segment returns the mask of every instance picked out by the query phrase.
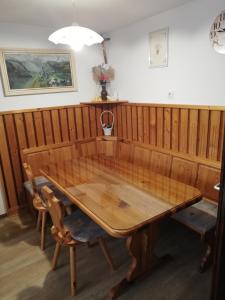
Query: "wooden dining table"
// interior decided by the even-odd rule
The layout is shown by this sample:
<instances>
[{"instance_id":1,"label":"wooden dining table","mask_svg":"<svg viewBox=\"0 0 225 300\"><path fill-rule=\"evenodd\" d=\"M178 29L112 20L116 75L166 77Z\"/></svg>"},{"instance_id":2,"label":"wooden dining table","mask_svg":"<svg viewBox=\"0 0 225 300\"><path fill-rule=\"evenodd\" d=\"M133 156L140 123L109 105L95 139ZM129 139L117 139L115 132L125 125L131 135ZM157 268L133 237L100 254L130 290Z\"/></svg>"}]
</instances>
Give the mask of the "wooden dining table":
<instances>
[{"instance_id":1,"label":"wooden dining table","mask_svg":"<svg viewBox=\"0 0 225 300\"><path fill-rule=\"evenodd\" d=\"M131 263L126 275L120 282L111 289L109 298L113 299L117 297L125 287L128 287L130 283L147 274L160 262L164 261L165 257L158 257L154 251L154 247L157 240L157 227L160 221L180 210L201 200L202 195L200 191L194 187L182 183L178 181L153 172L145 165L141 165L114 157L98 156L93 156L67 160L66 157L54 163L50 163L40 170L43 175L69 197L70 200L93 220L98 224L110 235L116 238L126 238L126 244L128 252L131 257Z\"/></svg>"}]
</instances>

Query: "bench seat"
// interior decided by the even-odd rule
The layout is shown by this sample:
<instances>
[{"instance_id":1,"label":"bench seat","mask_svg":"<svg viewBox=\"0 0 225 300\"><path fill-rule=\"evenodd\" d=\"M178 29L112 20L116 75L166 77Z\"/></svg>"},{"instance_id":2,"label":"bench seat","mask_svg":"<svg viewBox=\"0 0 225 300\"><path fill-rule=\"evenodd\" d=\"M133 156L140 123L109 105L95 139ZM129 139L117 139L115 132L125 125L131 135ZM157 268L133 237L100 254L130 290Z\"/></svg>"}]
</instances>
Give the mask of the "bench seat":
<instances>
[{"instance_id":1,"label":"bench seat","mask_svg":"<svg viewBox=\"0 0 225 300\"><path fill-rule=\"evenodd\" d=\"M205 254L202 259L200 264L199 271L202 272L206 270L210 266L212 262L213 250L214 239L217 217L217 212L218 206L215 202L205 199L204 199L199 202L195 204L180 211L172 216L172 220L173 219L186 226L199 234L200 234L202 240L207 244L207 248Z\"/></svg>"},{"instance_id":2,"label":"bench seat","mask_svg":"<svg viewBox=\"0 0 225 300\"><path fill-rule=\"evenodd\" d=\"M191 206L180 211L172 216L173 219L183 224L197 232L202 236L203 236L209 231L216 227L217 207L217 203L215 203L211 201L203 199L199 202Z\"/></svg>"}]
</instances>

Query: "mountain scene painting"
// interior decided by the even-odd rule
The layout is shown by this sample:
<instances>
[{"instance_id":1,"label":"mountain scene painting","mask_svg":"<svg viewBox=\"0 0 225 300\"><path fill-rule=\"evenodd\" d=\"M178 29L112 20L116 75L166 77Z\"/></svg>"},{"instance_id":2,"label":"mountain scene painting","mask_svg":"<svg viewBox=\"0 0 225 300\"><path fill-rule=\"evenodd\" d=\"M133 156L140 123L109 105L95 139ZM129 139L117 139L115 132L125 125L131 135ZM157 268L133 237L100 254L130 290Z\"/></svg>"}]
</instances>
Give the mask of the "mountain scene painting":
<instances>
[{"instance_id":1,"label":"mountain scene painting","mask_svg":"<svg viewBox=\"0 0 225 300\"><path fill-rule=\"evenodd\" d=\"M73 82L71 73L70 54L68 53L58 53L54 54L48 53L44 54L40 53L5 53L4 57L7 71L9 86L11 90L26 89L51 88L58 88L73 87Z\"/></svg>"}]
</instances>

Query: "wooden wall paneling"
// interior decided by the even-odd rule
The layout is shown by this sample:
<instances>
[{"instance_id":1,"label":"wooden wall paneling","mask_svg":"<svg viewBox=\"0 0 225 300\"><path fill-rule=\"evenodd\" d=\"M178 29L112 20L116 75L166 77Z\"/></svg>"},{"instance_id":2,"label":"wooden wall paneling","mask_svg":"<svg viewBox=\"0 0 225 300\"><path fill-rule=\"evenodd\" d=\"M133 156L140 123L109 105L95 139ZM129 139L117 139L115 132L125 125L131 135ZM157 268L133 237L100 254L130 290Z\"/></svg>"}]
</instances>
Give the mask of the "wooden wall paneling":
<instances>
[{"instance_id":1,"label":"wooden wall paneling","mask_svg":"<svg viewBox=\"0 0 225 300\"><path fill-rule=\"evenodd\" d=\"M65 109L61 109L60 111L59 109L60 125L62 140L63 142L68 141L69 141L69 130L68 121L67 110Z\"/></svg>"},{"instance_id":2,"label":"wooden wall paneling","mask_svg":"<svg viewBox=\"0 0 225 300\"><path fill-rule=\"evenodd\" d=\"M113 108L113 105L112 104L108 104L107 107L108 110L112 112ZM112 123L112 115L110 114L108 114L108 121L111 125Z\"/></svg>"},{"instance_id":3,"label":"wooden wall paneling","mask_svg":"<svg viewBox=\"0 0 225 300\"><path fill-rule=\"evenodd\" d=\"M18 146L16 133L16 129L15 129L13 116L11 113L10 115L6 115L4 116L6 132L7 136L7 140L10 141L9 144L9 148L10 158L12 166L14 177L14 178L16 185L16 191L18 196L19 204L23 204L24 196L23 182L23 178L20 161L20 152Z\"/></svg>"},{"instance_id":4,"label":"wooden wall paneling","mask_svg":"<svg viewBox=\"0 0 225 300\"><path fill-rule=\"evenodd\" d=\"M18 140L20 149L23 149L28 147L29 146L26 135L25 124L24 117L22 113L19 113L14 115L14 118L16 126Z\"/></svg>"},{"instance_id":5,"label":"wooden wall paneling","mask_svg":"<svg viewBox=\"0 0 225 300\"><path fill-rule=\"evenodd\" d=\"M187 109L181 109L180 112L180 122L179 139L179 151L184 152L182 153L187 153L188 145L188 137L189 119L189 110Z\"/></svg>"},{"instance_id":6,"label":"wooden wall paneling","mask_svg":"<svg viewBox=\"0 0 225 300\"><path fill-rule=\"evenodd\" d=\"M171 171L171 178L189 185L195 186L196 182L198 166L197 163L196 163L182 159L175 157L173 157Z\"/></svg>"},{"instance_id":7,"label":"wooden wall paneling","mask_svg":"<svg viewBox=\"0 0 225 300\"><path fill-rule=\"evenodd\" d=\"M198 133L198 110L196 109L191 109L189 115L189 131L188 142L189 140L188 147L188 153L193 154L191 155L196 155L197 151Z\"/></svg>"},{"instance_id":8,"label":"wooden wall paneling","mask_svg":"<svg viewBox=\"0 0 225 300\"><path fill-rule=\"evenodd\" d=\"M37 145L40 146L45 145L45 136L44 132L42 116L41 112L38 111L33 113L34 119L35 131L36 135Z\"/></svg>"},{"instance_id":9,"label":"wooden wall paneling","mask_svg":"<svg viewBox=\"0 0 225 300\"><path fill-rule=\"evenodd\" d=\"M75 115L74 108L68 108L67 110L68 120L69 136L69 140L73 142L77 139L76 125L75 122Z\"/></svg>"},{"instance_id":10,"label":"wooden wall paneling","mask_svg":"<svg viewBox=\"0 0 225 300\"><path fill-rule=\"evenodd\" d=\"M107 125L109 122L109 113L105 113L104 115L103 113L103 123ZM108 104L106 105L107 104L104 105L103 103L102 107L102 111L109 111L110 109Z\"/></svg>"},{"instance_id":11,"label":"wooden wall paneling","mask_svg":"<svg viewBox=\"0 0 225 300\"><path fill-rule=\"evenodd\" d=\"M0 148L1 158L2 162L4 179L6 186L6 190L8 198L8 205L10 210L14 209L18 207L17 195L15 186L14 181L13 170L11 164L10 156L8 146L6 134L4 125L3 116L0 116Z\"/></svg>"},{"instance_id":12,"label":"wooden wall paneling","mask_svg":"<svg viewBox=\"0 0 225 300\"><path fill-rule=\"evenodd\" d=\"M223 111L221 111L221 115L220 128L219 138L218 153L217 160L222 161L223 144L223 135L225 124L225 112Z\"/></svg>"},{"instance_id":13,"label":"wooden wall paneling","mask_svg":"<svg viewBox=\"0 0 225 300\"><path fill-rule=\"evenodd\" d=\"M209 111L207 110L200 110L199 113L199 124L198 129L199 127L198 138L198 150L197 154L198 156L206 158L207 154L208 136L209 118Z\"/></svg>"},{"instance_id":14,"label":"wooden wall paneling","mask_svg":"<svg viewBox=\"0 0 225 300\"><path fill-rule=\"evenodd\" d=\"M59 118L59 114L57 109L52 109L54 110L51 110L52 123L53 129L54 143L60 143L62 141L61 136L60 123Z\"/></svg>"},{"instance_id":15,"label":"wooden wall paneling","mask_svg":"<svg viewBox=\"0 0 225 300\"><path fill-rule=\"evenodd\" d=\"M127 121L126 106L124 105L121 106L122 112L121 110L122 122L122 137L125 139L129 138L128 137L127 132Z\"/></svg>"},{"instance_id":16,"label":"wooden wall paneling","mask_svg":"<svg viewBox=\"0 0 225 300\"><path fill-rule=\"evenodd\" d=\"M76 121L77 135L78 140L80 140L84 138L83 125L82 110L80 107L76 107L75 110Z\"/></svg>"},{"instance_id":17,"label":"wooden wall paneling","mask_svg":"<svg viewBox=\"0 0 225 300\"><path fill-rule=\"evenodd\" d=\"M143 141L144 143L149 144L149 133L150 125L149 127L150 121L149 114L150 112L148 107L143 107L143 136L144 134Z\"/></svg>"},{"instance_id":18,"label":"wooden wall paneling","mask_svg":"<svg viewBox=\"0 0 225 300\"><path fill-rule=\"evenodd\" d=\"M18 114L13 114L15 126L16 128L17 137L18 149L24 149L28 147L28 143L27 138L25 126L25 119L24 114L20 113L16 113ZM26 178L26 177L25 173L21 165L23 180L24 182ZM20 153L20 162L22 161L21 152Z\"/></svg>"},{"instance_id":19,"label":"wooden wall paneling","mask_svg":"<svg viewBox=\"0 0 225 300\"><path fill-rule=\"evenodd\" d=\"M199 168L198 172L198 176L196 185L203 194L203 196L209 199L211 199L215 201L218 201L219 193L214 189L214 185L218 183L220 180L220 171L217 169L202 165L200 165Z\"/></svg>"},{"instance_id":20,"label":"wooden wall paneling","mask_svg":"<svg viewBox=\"0 0 225 300\"><path fill-rule=\"evenodd\" d=\"M167 149L171 149L171 130L172 132L171 127L171 108L165 108L164 111L164 147Z\"/></svg>"},{"instance_id":21,"label":"wooden wall paneling","mask_svg":"<svg viewBox=\"0 0 225 300\"><path fill-rule=\"evenodd\" d=\"M25 122L25 126L27 134L28 143L29 147L35 147L37 145L36 140L34 125L33 114L34 113L28 112L24 114Z\"/></svg>"},{"instance_id":22,"label":"wooden wall paneling","mask_svg":"<svg viewBox=\"0 0 225 300\"><path fill-rule=\"evenodd\" d=\"M177 108L172 108L172 132L171 141L172 139L171 147L173 151L178 151L179 149L179 122L180 110Z\"/></svg>"},{"instance_id":23,"label":"wooden wall paneling","mask_svg":"<svg viewBox=\"0 0 225 300\"><path fill-rule=\"evenodd\" d=\"M172 159L171 155L160 153L161 152L152 151L151 153L150 166L150 170L152 171L166 176L170 176L171 167L171 163Z\"/></svg>"},{"instance_id":24,"label":"wooden wall paneling","mask_svg":"<svg viewBox=\"0 0 225 300\"><path fill-rule=\"evenodd\" d=\"M54 141L52 125L51 116L50 111L46 110L42 112L43 118L43 123L45 139L47 144L52 144Z\"/></svg>"},{"instance_id":25,"label":"wooden wall paneling","mask_svg":"<svg viewBox=\"0 0 225 300\"><path fill-rule=\"evenodd\" d=\"M90 121L91 137L96 137L97 135L96 120L96 115L95 106L90 106L89 111Z\"/></svg>"},{"instance_id":26,"label":"wooden wall paneling","mask_svg":"<svg viewBox=\"0 0 225 300\"><path fill-rule=\"evenodd\" d=\"M157 121L156 134L157 132L156 138L157 146L159 147L163 147L163 143L164 131L163 132L164 127L163 122L164 124L163 109L162 107L157 107L156 111Z\"/></svg>"},{"instance_id":27,"label":"wooden wall paneling","mask_svg":"<svg viewBox=\"0 0 225 300\"><path fill-rule=\"evenodd\" d=\"M132 118L132 139L133 141L137 141L138 137L138 133L137 120L137 107L134 105L131 106Z\"/></svg>"},{"instance_id":28,"label":"wooden wall paneling","mask_svg":"<svg viewBox=\"0 0 225 300\"><path fill-rule=\"evenodd\" d=\"M225 121L225 109L214 107L205 107L146 104L139 104L107 105L107 109L111 109L115 115L114 135L145 145L154 153L149 160L154 167L153 159L156 161L156 169L163 169L161 164L166 166L167 171L162 170L165 174L169 174L172 155L178 158L173 163L172 173L175 168L174 164L179 165L181 159L191 162L186 169L192 172L192 163L197 163L201 166L197 181L206 191L206 195L216 198L215 192L212 188L212 184L218 177L222 148L222 133ZM24 177L24 173L21 164L20 150L45 144L60 143L64 141L72 141L88 139L103 135L99 120L100 115L103 109L103 105L95 106L78 105L77 106L37 109L30 109L25 111L7 112L1 114L1 144L1 148L4 180L10 209L16 209L18 205ZM119 148L118 155L124 156L124 159L129 159L133 149L132 145L125 142ZM94 148L86 143L85 150L88 156ZM203 180L207 180L207 176L215 179L206 186ZM84 125L86 119L89 126Z\"/></svg>"},{"instance_id":29,"label":"wooden wall paneling","mask_svg":"<svg viewBox=\"0 0 225 300\"><path fill-rule=\"evenodd\" d=\"M156 145L156 134L157 136L156 131L157 130L156 123L156 108L154 107L150 107L150 144L152 145Z\"/></svg>"},{"instance_id":30,"label":"wooden wall paneling","mask_svg":"<svg viewBox=\"0 0 225 300\"><path fill-rule=\"evenodd\" d=\"M122 125L122 114L121 105L118 105L117 108L117 127L118 125L117 130L117 135L118 137L122 137L123 132L122 127L123 123Z\"/></svg>"},{"instance_id":31,"label":"wooden wall paneling","mask_svg":"<svg viewBox=\"0 0 225 300\"><path fill-rule=\"evenodd\" d=\"M86 138L90 138L91 136L91 129L90 122L89 107L87 106L88 107L83 107L82 110L83 116L83 120L84 136Z\"/></svg>"},{"instance_id":32,"label":"wooden wall paneling","mask_svg":"<svg viewBox=\"0 0 225 300\"><path fill-rule=\"evenodd\" d=\"M211 160L217 160L218 154L219 139L220 131L220 124L221 112L219 111L210 111L210 119L209 132L208 151L208 158Z\"/></svg>"},{"instance_id":33,"label":"wooden wall paneling","mask_svg":"<svg viewBox=\"0 0 225 300\"><path fill-rule=\"evenodd\" d=\"M117 129L118 128L117 121L117 110L116 105L112 105L111 109L114 115L114 127L112 133L114 136L118 136Z\"/></svg>"},{"instance_id":34,"label":"wooden wall paneling","mask_svg":"<svg viewBox=\"0 0 225 300\"><path fill-rule=\"evenodd\" d=\"M142 143L143 143L143 131L144 123L143 112L143 108L142 106L138 106L137 109L137 119L138 135L138 141Z\"/></svg>"},{"instance_id":35,"label":"wooden wall paneling","mask_svg":"<svg viewBox=\"0 0 225 300\"><path fill-rule=\"evenodd\" d=\"M101 106L97 106L96 109L96 113L97 129L97 136L102 136L103 134L103 132L100 121L100 117L102 112L102 108Z\"/></svg>"},{"instance_id":36,"label":"wooden wall paneling","mask_svg":"<svg viewBox=\"0 0 225 300\"><path fill-rule=\"evenodd\" d=\"M132 140L132 115L131 106L129 105L125 105L126 109L127 121L127 138L128 140Z\"/></svg>"}]
</instances>

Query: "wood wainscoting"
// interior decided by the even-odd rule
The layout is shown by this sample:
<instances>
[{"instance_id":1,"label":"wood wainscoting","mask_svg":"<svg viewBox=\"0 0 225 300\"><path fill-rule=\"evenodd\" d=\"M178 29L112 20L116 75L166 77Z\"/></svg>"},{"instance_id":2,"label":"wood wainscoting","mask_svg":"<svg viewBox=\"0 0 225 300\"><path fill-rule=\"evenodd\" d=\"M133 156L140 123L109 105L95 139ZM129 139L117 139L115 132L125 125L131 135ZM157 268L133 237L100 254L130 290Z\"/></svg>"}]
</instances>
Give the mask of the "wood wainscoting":
<instances>
[{"instance_id":1,"label":"wood wainscoting","mask_svg":"<svg viewBox=\"0 0 225 300\"><path fill-rule=\"evenodd\" d=\"M188 168L184 167L184 171L195 173L195 167L192 168L191 161L197 164L198 172L201 171L202 177L213 176L213 182L218 179L220 168L220 161L222 153L222 136L225 120L225 107L166 105L128 103L116 105L110 104L94 106L90 105L80 105L26 110L22 111L4 112L0 114L0 150L3 169L3 174L9 212L13 212L25 204L23 183L25 179L21 164L21 149L69 141L87 141L98 136L102 136L102 129L99 121L102 110L112 110L115 116L114 135L125 140L151 147L151 160L159 160L168 164L168 155L173 157L173 169L179 169L183 159L189 162ZM104 123L111 121L104 114ZM83 146L88 154L88 146ZM159 163L156 168L161 168ZM215 201L216 195L212 194Z\"/></svg>"},{"instance_id":2,"label":"wood wainscoting","mask_svg":"<svg viewBox=\"0 0 225 300\"><path fill-rule=\"evenodd\" d=\"M114 134L143 148L148 148L151 152L151 161L159 161L156 164L159 169L163 166L167 166L166 170L159 170L166 175L170 175L178 179L177 176L182 177L185 182L190 184L194 184L201 189L205 197L218 201L218 193L213 190L213 184L219 182L223 141L223 136L225 120L225 107L182 105L139 104L135 103L127 103L112 109L116 117L116 127L114 130ZM143 160L143 153L140 158Z\"/></svg>"},{"instance_id":3,"label":"wood wainscoting","mask_svg":"<svg viewBox=\"0 0 225 300\"><path fill-rule=\"evenodd\" d=\"M15 211L20 207L23 207L25 203L25 198L23 184L25 177L21 163L21 150L27 148L69 141L85 140L102 134L102 129L99 121L100 115L103 109L112 109L103 105L99 106L75 105L77 106L57 107L38 109L31 109L22 111L2 112L0 115L0 151L3 169L3 174L8 206L8 213ZM104 122L108 121L106 118Z\"/></svg>"}]
</instances>

